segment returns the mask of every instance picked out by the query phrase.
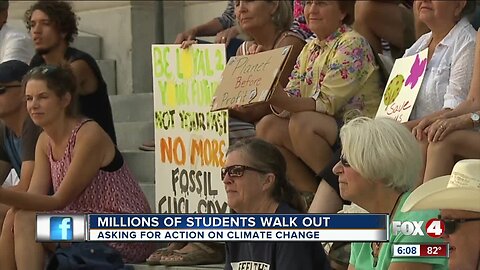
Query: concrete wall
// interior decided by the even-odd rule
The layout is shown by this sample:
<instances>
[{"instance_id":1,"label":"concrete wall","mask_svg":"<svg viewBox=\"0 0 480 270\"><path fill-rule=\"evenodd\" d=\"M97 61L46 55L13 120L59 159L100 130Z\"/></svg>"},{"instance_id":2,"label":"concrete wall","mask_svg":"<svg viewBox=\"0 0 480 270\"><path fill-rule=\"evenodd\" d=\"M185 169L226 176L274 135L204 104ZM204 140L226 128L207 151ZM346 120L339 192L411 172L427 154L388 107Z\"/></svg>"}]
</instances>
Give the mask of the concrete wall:
<instances>
[{"instance_id":1,"label":"concrete wall","mask_svg":"<svg viewBox=\"0 0 480 270\"><path fill-rule=\"evenodd\" d=\"M165 10L164 14L166 30L165 35L165 43L173 43L177 34L200 24L206 23L213 18L220 16L227 6L227 1L220 1L164 1Z\"/></svg>"},{"instance_id":2,"label":"concrete wall","mask_svg":"<svg viewBox=\"0 0 480 270\"><path fill-rule=\"evenodd\" d=\"M101 54L101 59L111 59L116 61L117 80L117 94L152 92L151 57L150 45L156 41L163 41L167 43L172 43L179 32L221 15L227 4L227 1L153 1L71 1L75 11L80 18L78 30L102 37ZM21 27L20 19L22 19L25 11L34 1L19 1L11 0L9 16L15 23ZM159 18L158 11L158 5L162 5L163 11L163 18ZM160 31L163 35L159 36Z\"/></svg>"}]
</instances>

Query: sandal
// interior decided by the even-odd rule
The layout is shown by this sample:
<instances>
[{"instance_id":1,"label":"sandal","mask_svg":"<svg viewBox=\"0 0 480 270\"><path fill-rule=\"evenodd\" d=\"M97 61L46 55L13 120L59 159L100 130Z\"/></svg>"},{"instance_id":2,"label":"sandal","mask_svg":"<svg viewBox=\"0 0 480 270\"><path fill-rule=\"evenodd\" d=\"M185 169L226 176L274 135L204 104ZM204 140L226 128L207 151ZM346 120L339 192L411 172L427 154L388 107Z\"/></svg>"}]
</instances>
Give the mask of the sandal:
<instances>
[{"instance_id":1,"label":"sandal","mask_svg":"<svg viewBox=\"0 0 480 270\"><path fill-rule=\"evenodd\" d=\"M175 251L182 248L187 245L187 243L179 242L171 242L173 243L169 243L167 247L158 249L151 254L146 260L147 265L157 265L161 264L160 262L162 259L162 257L171 256L174 252Z\"/></svg>"},{"instance_id":2,"label":"sandal","mask_svg":"<svg viewBox=\"0 0 480 270\"><path fill-rule=\"evenodd\" d=\"M147 151L155 151L155 141L153 140L149 141L144 143L140 146L139 147L140 150Z\"/></svg>"},{"instance_id":3,"label":"sandal","mask_svg":"<svg viewBox=\"0 0 480 270\"><path fill-rule=\"evenodd\" d=\"M163 257L160 261L160 264L170 266L187 266L191 265L212 264L219 264L224 262L225 252L224 248L222 244L214 243L205 243L193 242L189 244L195 247L195 250L188 252L183 252L179 250L175 250L171 255Z\"/></svg>"}]
</instances>

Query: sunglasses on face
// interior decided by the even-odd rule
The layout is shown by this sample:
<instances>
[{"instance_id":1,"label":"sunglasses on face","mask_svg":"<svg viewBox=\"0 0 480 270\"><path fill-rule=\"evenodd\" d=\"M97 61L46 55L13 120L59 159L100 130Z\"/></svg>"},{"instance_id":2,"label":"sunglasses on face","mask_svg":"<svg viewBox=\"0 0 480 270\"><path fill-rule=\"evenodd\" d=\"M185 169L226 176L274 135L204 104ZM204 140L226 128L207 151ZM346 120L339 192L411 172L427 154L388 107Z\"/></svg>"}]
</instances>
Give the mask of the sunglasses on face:
<instances>
[{"instance_id":1,"label":"sunglasses on face","mask_svg":"<svg viewBox=\"0 0 480 270\"><path fill-rule=\"evenodd\" d=\"M245 171L248 170L255 171L261 173L267 173L267 172L262 170L247 166L243 165L233 165L221 169L221 178L222 180L226 178L224 177L228 174L229 177L241 177L243 176Z\"/></svg>"},{"instance_id":2,"label":"sunglasses on face","mask_svg":"<svg viewBox=\"0 0 480 270\"><path fill-rule=\"evenodd\" d=\"M444 234L446 235L450 235L454 233L458 228L460 224L473 221L480 221L480 218L459 219L442 219L439 215L439 219L440 219L444 222L445 226L445 229Z\"/></svg>"},{"instance_id":3,"label":"sunglasses on face","mask_svg":"<svg viewBox=\"0 0 480 270\"><path fill-rule=\"evenodd\" d=\"M0 86L0 95L2 95L7 92L8 89L11 88L19 87L22 85L18 84L16 85L4 85Z\"/></svg>"},{"instance_id":4,"label":"sunglasses on face","mask_svg":"<svg viewBox=\"0 0 480 270\"><path fill-rule=\"evenodd\" d=\"M348 161L347 160L344 155L341 155L340 158L340 163L345 167L350 167L350 165Z\"/></svg>"}]
</instances>

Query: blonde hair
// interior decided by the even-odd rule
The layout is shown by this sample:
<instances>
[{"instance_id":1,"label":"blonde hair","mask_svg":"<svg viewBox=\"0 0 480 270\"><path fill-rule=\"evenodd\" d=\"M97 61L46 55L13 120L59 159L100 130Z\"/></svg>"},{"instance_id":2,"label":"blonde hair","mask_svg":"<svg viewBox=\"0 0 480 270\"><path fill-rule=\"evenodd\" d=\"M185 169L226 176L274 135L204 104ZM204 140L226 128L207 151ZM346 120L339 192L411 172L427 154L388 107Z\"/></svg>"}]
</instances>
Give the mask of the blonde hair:
<instances>
[{"instance_id":1,"label":"blonde hair","mask_svg":"<svg viewBox=\"0 0 480 270\"><path fill-rule=\"evenodd\" d=\"M266 2L278 2L278 6L275 12L272 16L272 20L276 27L280 30L288 30L291 28L293 21L293 14L292 10L291 1L279 0L281 1L279 1L270 0Z\"/></svg>"},{"instance_id":2,"label":"blonde hair","mask_svg":"<svg viewBox=\"0 0 480 270\"><path fill-rule=\"evenodd\" d=\"M404 192L409 190L414 187L414 184L420 176L420 172L423 162L419 145L409 130L404 126L395 120L388 118L382 118L372 119L365 117L360 117L352 120L343 126L340 132L340 136L343 147L343 153L350 166L358 172L363 177L372 181L380 181L388 187L392 188L399 192Z\"/></svg>"}]
</instances>

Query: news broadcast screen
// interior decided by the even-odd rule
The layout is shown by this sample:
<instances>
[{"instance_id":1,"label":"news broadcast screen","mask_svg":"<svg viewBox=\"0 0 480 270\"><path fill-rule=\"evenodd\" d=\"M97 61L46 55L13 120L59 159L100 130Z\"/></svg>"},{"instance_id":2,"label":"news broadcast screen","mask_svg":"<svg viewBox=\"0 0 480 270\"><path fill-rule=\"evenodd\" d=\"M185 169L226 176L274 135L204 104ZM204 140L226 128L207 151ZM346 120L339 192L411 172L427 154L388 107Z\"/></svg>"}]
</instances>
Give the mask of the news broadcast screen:
<instances>
[{"instance_id":1,"label":"news broadcast screen","mask_svg":"<svg viewBox=\"0 0 480 270\"><path fill-rule=\"evenodd\" d=\"M99 214L77 215L58 215L38 214L36 222L36 238L38 242L100 242L151 241L160 242L183 241L314 241L329 242L343 241L352 242L390 242L390 235L395 236L401 234L409 236L428 236L433 239L441 237L445 229L444 225L440 219L432 219L426 222L420 221L390 221L388 215L380 214L233 214ZM428 256L433 257L448 257L449 249L447 243L415 243L399 244L393 243L392 252L394 257Z\"/></svg>"},{"instance_id":2,"label":"news broadcast screen","mask_svg":"<svg viewBox=\"0 0 480 270\"><path fill-rule=\"evenodd\" d=\"M121 241L388 241L388 216L381 214L360 214L306 215L302 214L292 215L267 214L263 215L225 214L143 214L139 215L119 214L58 215L37 214L37 241L104 241L108 242Z\"/></svg>"}]
</instances>

